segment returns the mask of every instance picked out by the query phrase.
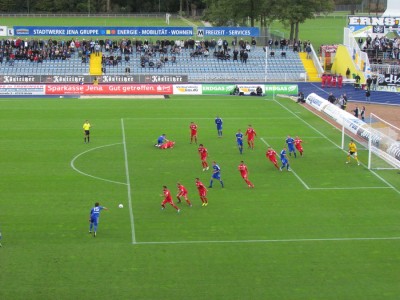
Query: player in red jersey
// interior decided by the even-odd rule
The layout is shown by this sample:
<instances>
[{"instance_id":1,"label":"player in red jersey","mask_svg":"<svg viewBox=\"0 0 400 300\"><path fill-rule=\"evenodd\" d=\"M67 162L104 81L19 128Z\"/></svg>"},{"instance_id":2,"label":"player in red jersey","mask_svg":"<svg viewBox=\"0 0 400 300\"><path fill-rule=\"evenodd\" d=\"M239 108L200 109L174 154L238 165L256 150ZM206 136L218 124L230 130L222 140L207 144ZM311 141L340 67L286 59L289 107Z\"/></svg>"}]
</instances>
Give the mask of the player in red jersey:
<instances>
[{"instance_id":1,"label":"player in red jersey","mask_svg":"<svg viewBox=\"0 0 400 300\"><path fill-rule=\"evenodd\" d=\"M248 171L247 167L242 160L239 166L238 165L238 169L240 172L242 177L247 184L249 188L254 188L254 184L251 183L248 179Z\"/></svg>"},{"instance_id":2,"label":"player in red jersey","mask_svg":"<svg viewBox=\"0 0 400 300\"><path fill-rule=\"evenodd\" d=\"M270 147L268 147L266 154L266 156L275 166L278 170L280 169L277 162L277 154L275 150Z\"/></svg>"},{"instance_id":3,"label":"player in red jersey","mask_svg":"<svg viewBox=\"0 0 400 300\"><path fill-rule=\"evenodd\" d=\"M198 190L200 198L202 202L202 206L207 206L208 204L207 193L208 191L204 184L198 179L200 178L196 178L195 181L196 186Z\"/></svg>"},{"instance_id":4,"label":"player in red jersey","mask_svg":"<svg viewBox=\"0 0 400 300\"><path fill-rule=\"evenodd\" d=\"M159 145L159 149L166 149L173 148L175 144L176 143L172 141L168 141L166 142L160 146Z\"/></svg>"},{"instance_id":5,"label":"player in red jersey","mask_svg":"<svg viewBox=\"0 0 400 300\"><path fill-rule=\"evenodd\" d=\"M245 135L247 136L247 140L249 148L254 149L254 139L256 135L257 135L255 131L250 124L248 128L246 131Z\"/></svg>"},{"instance_id":6,"label":"player in red jersey","mask_svg":"<svg viewBox=\"0 0 400 300\"><path fill-rule=\"evenodd\" d=\"M203 170L204 171L209 169L209 166L207 162L208 151L207 150L203 145L204 144L200 144L198 150L202 164Z\"/></svg>"},{"instance_id":7,"label":"player in red jersey","mask_svg":"<svg viewBox=\"0 0 400 300\"><path fill-rule=\"evenodd\" d=\"M176 209L179 214L180 210L174 203L172 199L172 197L170 192L167 187L168 186L163 186L163 195L160 195L165 197L161 204L163 211L165 208L165 204L168 203Z\"/></svg>"},{"instance_id":8,"label":"player in red jersey","mask_svg":"<svg viewBox=\"0 0 400 300\"><path fill-rule=\"evenodd\" d=\"M295 146L296 148L299 152L302 157L303 155L303 150L304 152L302 145L301 145L303 141L297 136L296 137L294 141Z\"/></svg>"},{"instance_id":9,"label":"player in red jersey","mask_svg":"<svg viewBox=\"0 0 400 300\"><path fill-rule=\"evenodd\" d=\"M186 201L189 206L192 207L192 205L189 199L188 198L188 192L186 188L180 183L179 182L177 183L178 193L177 195L178 203L181 203L181 201L180 197L183 197Z\"/></svg>"},{"instance_id":10,"label":"player in red jersey","mask_svg":"<svg viewBox=\"0 0 400 300\"><path fill-rule=\"evenodd\" d=\"M189 125L191 134L190 137L190 142L192 145L193 139L197 145L197 130L198 126L193 122L191 122L190 127Z\"/></svg>"}]
</instances>

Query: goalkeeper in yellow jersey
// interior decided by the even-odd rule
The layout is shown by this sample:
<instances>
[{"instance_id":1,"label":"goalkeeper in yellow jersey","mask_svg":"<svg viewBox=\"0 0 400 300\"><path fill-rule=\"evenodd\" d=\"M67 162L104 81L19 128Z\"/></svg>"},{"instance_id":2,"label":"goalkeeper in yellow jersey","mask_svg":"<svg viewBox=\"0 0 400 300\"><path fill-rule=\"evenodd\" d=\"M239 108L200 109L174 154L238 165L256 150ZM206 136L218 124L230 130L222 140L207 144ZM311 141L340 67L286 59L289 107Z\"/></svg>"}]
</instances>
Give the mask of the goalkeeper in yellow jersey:
<instances>
[{"instance_id":1,"label":"goalkeeper in yellow jersey","mask_svg":"<svg viewBox=\"0 0 400 300\"><path fill-rule=\"evenodd\" d=\"M351 140L348 146L349 148L347 158L346 164L350 163L350 158L351 156L356 160L358 165L360 165L360 163L358 159L357 152L357 147L353 140Z\"/></svg>"}]
</instances>

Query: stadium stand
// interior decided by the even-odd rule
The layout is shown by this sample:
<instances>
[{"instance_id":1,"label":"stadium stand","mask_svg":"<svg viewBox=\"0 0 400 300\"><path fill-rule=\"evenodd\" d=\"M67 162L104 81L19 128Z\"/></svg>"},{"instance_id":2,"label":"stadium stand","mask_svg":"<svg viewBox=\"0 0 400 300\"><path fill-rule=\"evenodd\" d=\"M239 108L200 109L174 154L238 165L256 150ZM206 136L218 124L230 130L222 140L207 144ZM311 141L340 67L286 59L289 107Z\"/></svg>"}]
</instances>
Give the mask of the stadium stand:
<instances>
[{"instance_id":1,"label":"stadium stand","mask_svg":"<svg viewBox=\"0 0 400 300\"><path fill-rule=\"evenodd\" d=\"M0 55L0 72L5 75L85 75L90 73L90 56L95 50L95 46L99 43L102 56L102 73L108 75L141 74L188 74L190 82L224 81L294 81L305 80L306 72L298 53L288 49L274 49L274 55L267 55L265 48L256 46L249 48L245 44L234 47L219 47L216 43L190 40L184 41L157 41L153 43L143 40L124 40L117 41L113 40L87 41L78 41L32 40L28 41L16 40L1 40ZM235 48L239 52L234 60L234 52Z\"/></svg>"}]
</instances>

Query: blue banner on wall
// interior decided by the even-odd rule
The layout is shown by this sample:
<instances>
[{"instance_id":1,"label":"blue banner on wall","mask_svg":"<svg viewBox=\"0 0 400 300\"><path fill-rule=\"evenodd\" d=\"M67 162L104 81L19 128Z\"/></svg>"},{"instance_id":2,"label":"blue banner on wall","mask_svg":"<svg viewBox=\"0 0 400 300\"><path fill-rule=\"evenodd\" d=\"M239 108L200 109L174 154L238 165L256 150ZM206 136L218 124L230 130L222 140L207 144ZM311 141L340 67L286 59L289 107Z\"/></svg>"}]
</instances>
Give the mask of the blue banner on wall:
<instances>
[{"instance_id":1,"label":"blue banner on wall","mask_svg":"<svg viewBox=\"0 0 400 300\"><path fill-rule=\"evenodd\" d=\"M258 37L260 33L259 32L259 28L253 27L198 27L197 30L197 35L198 37L209 36L239 36Z\"/></svg>"},{"instance_id":2,"label":"blue banner on wall","mask_svg":"<svg viewBox=\"0 0 400 300\"><path fill-rule=\"evenodd\" d=\"M193 27L95 27L97 26L89 27L73 27L53 26L49 27L45 26L14 26L14 35L21 36L193 36L194 32Z\"/></svg>"}]
</instances>

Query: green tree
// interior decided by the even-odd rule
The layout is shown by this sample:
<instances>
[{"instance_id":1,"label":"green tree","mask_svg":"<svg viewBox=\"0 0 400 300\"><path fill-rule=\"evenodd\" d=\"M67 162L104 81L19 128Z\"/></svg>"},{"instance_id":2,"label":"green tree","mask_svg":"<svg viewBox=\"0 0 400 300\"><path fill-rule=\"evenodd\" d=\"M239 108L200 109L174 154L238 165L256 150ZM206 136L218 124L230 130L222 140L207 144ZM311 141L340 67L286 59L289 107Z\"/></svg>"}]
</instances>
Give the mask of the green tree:
<instances>
[{"instance_id":1,"label":"green tree","mask_svg":"<svg viewBox=\"0 0 400 300\"><path fill-rule=\"evenodd\" d=\"M334 8L334 4L333 0L275 0L279 1L280 5L275 5L279 2L275 2L274 18L282 22L290 27L290 33L289 40L294 40L292 39L298 40L299 36L299 25L304 22L308 19L314 18L315 14L326 13L332 11Z\"/></svg>"}]
</instances>

